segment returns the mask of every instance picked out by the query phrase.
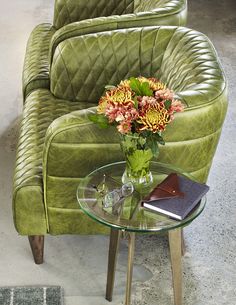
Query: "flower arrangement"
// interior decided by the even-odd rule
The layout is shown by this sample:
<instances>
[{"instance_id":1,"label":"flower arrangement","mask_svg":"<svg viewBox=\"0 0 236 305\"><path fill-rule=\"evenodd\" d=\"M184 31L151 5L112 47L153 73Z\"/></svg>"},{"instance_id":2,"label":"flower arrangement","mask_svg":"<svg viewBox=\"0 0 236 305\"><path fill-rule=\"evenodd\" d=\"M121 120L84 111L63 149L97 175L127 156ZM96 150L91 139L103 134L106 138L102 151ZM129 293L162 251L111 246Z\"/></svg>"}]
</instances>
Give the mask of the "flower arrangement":
<instances>
[{"instance_id":1,"label":"flower arrangement","mask_svg":"<svg viewBox=\"0 0 236 305\"><path fill-rule=\"evenodd\" d=\"M90 115L90 120L98 124L100 127L105 128L111 125L115 125L121 135L132 135L138 139L138 143L136 143L140 149L151 149L153 156L158 156L158 143L164 145L165 143L161 133L166 129L166 127L174 118L174 113L177 112L183 111L184 108L182 103L174 98L174 94L172 90L168 89L165 84L155 78L148 78L140 76L136 78L132 77L122 81L116 86L106 86L106 91L99 101L97 110L97 114ZM126 146L132 145L126 141Z\"/></svg>"}]
</instances>

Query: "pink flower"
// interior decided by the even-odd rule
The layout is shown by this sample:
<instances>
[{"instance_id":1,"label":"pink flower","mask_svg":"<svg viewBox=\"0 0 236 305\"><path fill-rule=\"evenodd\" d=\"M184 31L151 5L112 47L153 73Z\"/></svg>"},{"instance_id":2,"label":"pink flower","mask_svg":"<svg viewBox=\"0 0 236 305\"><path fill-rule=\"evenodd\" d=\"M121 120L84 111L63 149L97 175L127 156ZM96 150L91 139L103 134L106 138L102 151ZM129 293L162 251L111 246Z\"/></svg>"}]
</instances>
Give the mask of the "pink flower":
<instances>
[{"instance_id":1,"label":"pink flower","mask_svg":"<svg viewBox=\"0 0 236 305\"><path fill-rule=\"evenodd\" d=\"M168 110L169 115L170 113L171 119L172 121L174 117L173 113L174 114L176 112L182 112L184 109L184 107L182 103L178 100L173 100L169 109Z\"/></svg>"},{"instance_id":2,"label":"pink flower","mask_svg":"<svg viewBox=\"0 0 236 305\"><path fill-rule=\"evenodd\" d=\"M140 107L144 107L148 105L154 105L158 102L156 98L154 97L147 96L143 96L138 98L139 106Z\"/></svg>"},{"instance_id":3,"label":"pink flower","mask_svg":"<svg viewBox=\"0 0 236 305\"><path fill-rule=\"evenodd\" d=\"M117 115L115 119L116 122L119 122L124 120L125 119L122 113L121 113Z\"/></svg>"},{"instance_id":4,"label":"pink flower","mask_svg":"<svg viewBox=\"0 0 236 305\"><path fill-rule=\"evenodd\" d=\"M123 134L126 134L130 132L131 130L131 122L129 121L122 121L117 127L118 131Z\"/></svg>"},{"instance_id":5,"label":"pink flower","mask_svg":"<svg viewBox=\"0 0 236 305\"><path fill-rule=\"evenodd\" d=\"M174 113L175 112L182 112L184 109L184 105L180 102L182 101L177 100L173 100L172 103L171 107Z\"/></svg>"},{"instance_id":6,"label":"pink flower","mask_svg":"<svg viewBox=\"0 0 236 305\"><path fill-rule=\"evenodd\" d=\"M106 108L105 114L108 118L110 123L114 122L114 121L118 122L127 121L127 120L132 121L137 119L138 115L138 111L134 108L134 103L120 104L112 102L109 102Z\"/></svg>"},{"instance_id":7,"label":"pink flower","mask_svg":"<svg viewBox=\"0 0 236 305\"><path fill-rule=\"evenodd\" d=\"M169 109L168 108L168 112L170 116L170 121L173 121L174 119L174 113L177 112L182 112L184 109L184 105L180 102L182 101L177 100L173 100L171 105Z\"/></svg>"},{"instance_id":8,"label":"pink flower","mask_svg":"<svg viewBox=\"0 0 236 305\"><path fill-rule=\"evenodd\" d=\"M159 99L166 100L172 100L174 97L173 91L167 88L165 89L157 90L155 93L155 97Z\"/></svg>"}]
</instances>

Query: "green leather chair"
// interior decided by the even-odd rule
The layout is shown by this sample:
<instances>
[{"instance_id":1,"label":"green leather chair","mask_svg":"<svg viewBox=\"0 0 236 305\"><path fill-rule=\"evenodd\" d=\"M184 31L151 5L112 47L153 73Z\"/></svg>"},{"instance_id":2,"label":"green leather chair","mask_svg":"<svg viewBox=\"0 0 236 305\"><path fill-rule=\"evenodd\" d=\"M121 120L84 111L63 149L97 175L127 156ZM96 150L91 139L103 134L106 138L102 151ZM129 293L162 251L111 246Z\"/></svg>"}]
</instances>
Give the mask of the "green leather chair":
<instances>
[{"instance_id":1,"label":"green leather chair","mask_svg":"<svg viewBox=\"0 0 236 305\"><path fill-rule=\"evenodd\" d=\"M63 40L75 36L115 29L142 26L165 25L185 25L187 14L187 0L101 0L97 1L91 0L55 0L54 17L53 25L45 23L37 26L32 32L28 41L24 63L23 78L23 95L25 97L36 88L47 88L49 84L49 62L57 45Z\"/></svg>"},{"instance_id":2,"label":"green leather chair","mask_svg":"<svg viewBox=\"0 0 236 305\"><path fill-rule=\"evenodd\" d=\"M184 27L167 27L163 26L118 30L80 36L64 40L56 48L50 67L50 86L35 90L27 96L24 107L17 154L14 183L13 208L15 226L20 235L29 235L36 263L41 263L43 255L43 236L47 234L98 234L107 232L107 228L93 221L79 209L76 197L76 190L81 178L96 168L111 162L122 160L117 132L112 128L104 130L100 129L88 119L88 114L93 112L107 84L117 84L123 79L133 76L157 77L167 84L186 105L185 112L177 113L175 120L168 126L164 136L167 145L160 147L159 161L172 164L195 176L199 181L206 182L220 135L227 107L227 93L225 76L214 48L206 36L200 33Z\"/></svg>"}]
</instances>

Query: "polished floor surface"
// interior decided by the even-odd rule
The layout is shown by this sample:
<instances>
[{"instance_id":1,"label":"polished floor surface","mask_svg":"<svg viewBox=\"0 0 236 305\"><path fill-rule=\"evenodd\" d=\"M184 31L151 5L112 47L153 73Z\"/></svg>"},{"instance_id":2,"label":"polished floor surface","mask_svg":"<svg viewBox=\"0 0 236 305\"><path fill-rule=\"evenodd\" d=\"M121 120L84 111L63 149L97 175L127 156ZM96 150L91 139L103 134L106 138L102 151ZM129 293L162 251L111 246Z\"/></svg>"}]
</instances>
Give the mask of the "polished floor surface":
<instances>
[{"instance_id":1,"label":"polished floor surface","mask_svg":"<svg viewBox=\"0 0 236 305\"><path fill-rule=\"evenodd\" d=\"M11 195L12 181L18 125L22 108L21 75L25 48L28 36L35 25L42 22L51 22L52 16L53 0L12 0L1 2L0 25L0 205L0 286L39 285L61 285L64 289L65 305L102 305L109 304L104 298L105 288L108 240L107 236L47 236L45 247L45 264L38 266L33 263L27 239L17 234L13 226L11 207ZM236 305L236 297L236 195L236 120L236 4L235 0L189 0L189 18L188 26L204 33L212 40L217 50L229 82L229 107L221 139L214 160L208 183L211 188L206 209L203 214L186 229L187 252L183 260L184 270L184 305ZM133 305L166 305L173 304L169 255L166 236L138 236L136 246L133 288ZM121 245L116 278L113 305L123 305L127 254L127 244L124 239Z\"/></svg>"}]
</instances>

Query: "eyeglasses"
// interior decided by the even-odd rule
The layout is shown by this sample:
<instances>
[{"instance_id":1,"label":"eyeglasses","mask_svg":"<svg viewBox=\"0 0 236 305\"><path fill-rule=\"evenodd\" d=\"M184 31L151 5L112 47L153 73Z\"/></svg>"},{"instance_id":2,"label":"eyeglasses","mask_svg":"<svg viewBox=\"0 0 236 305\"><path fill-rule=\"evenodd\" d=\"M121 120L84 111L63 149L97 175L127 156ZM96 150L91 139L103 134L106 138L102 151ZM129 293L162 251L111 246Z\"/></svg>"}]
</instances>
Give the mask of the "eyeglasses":
<instances>
[{"instance_id":1,"label":"eyeglasses","mask_svg":"<svg viewBox=\"0 0 236 305\"><path fill-rule=\"evenodd\" d=\"M115 189L107 193L104 197L103 204L104 208L112 207L113 206L120 202L125 198L130 196L133 192L134 191L134 187L132 183L130 182L126 182L128 183L123 184L121 188L117 189Z\"/></svg>"},{"instance_id":2,"label":"eyeglasses","mask_svg":"<svg viewBox=\"0 0 236 305\"><path fill-rule=\"evenodd\" d=\"M134 191L134 187L132 183L128 182L124 184L119 188L116 188L111 191L110 192L106 181L106 175L104 175L102 180L97 186L93 185L93 188L95 188L97 192L100 199L102 198L102 203L104 208L107 208L115 206L118 203L122 202L123 199L130 196L133 192ZM107 177L110 179L114 182L118 183L116 180L111 177Z\"/></svg>"}]
</instances>

